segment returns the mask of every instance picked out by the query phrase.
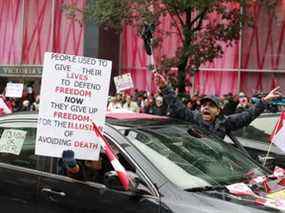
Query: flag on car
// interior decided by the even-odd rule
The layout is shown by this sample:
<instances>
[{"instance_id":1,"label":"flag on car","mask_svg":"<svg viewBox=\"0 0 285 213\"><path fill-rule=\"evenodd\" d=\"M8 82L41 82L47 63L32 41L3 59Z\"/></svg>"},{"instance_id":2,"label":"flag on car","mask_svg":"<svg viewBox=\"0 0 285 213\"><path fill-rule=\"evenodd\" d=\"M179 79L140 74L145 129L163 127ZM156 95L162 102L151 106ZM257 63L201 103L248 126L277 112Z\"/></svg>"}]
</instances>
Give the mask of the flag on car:
<instances>
[{"instance_id":1,"label":"flag on car","mask_svg":"<svg viewBox=\"0 0 285 213\"><path fill-rule=\"evenodd\" d=\"M276 124L271 135L271 142L275 144L277 146L283 151L285 152L285 119L285 112L282 112L279 118L279 119Z\"/></svg>"},{"instance_id":2,"label":"flag on car","mask_svg":"<svg viewBox=\"0 0 285 213\"><path fill-rule=\"evenodd\" d=\"M113 167L117 174L120 181L125 189L125 190L129 190L130 183L128 177L127 173L125 169L121 164L113 152L108 143L101 132L97 125L94 122L93 124L93 129L95 133L99 139L103 149L105 153Z\"/></svg>"}]
</instances>

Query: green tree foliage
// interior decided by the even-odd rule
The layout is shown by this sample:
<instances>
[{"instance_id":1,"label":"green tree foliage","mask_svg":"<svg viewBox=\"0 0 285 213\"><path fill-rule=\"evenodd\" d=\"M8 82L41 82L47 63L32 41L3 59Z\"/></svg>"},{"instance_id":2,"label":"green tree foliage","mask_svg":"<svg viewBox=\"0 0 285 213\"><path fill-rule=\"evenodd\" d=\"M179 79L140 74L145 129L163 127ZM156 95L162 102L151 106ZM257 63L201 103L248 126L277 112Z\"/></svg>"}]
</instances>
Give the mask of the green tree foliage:
<instances>
[{"instance_id":1,"label":"green tree foliage","mask_svg":"<svg viewBox=\"0 0 285 213\"><path fill-rule=\"evenodd\" d=\"M157 26L161 17L168 15L171 17L172 23L176 30L177 35L181 40L181 48L178 49L175 58L170 58L164 57L160 69L166 71L173 66L178 68L178 85L181 92L183 91L185 84L185 77L186 73L195 73L203 63L212 61L216 58L222 56L223 52L221 45L222 42L230 45L239 39L241 27L250 26L253 22L253 17L250 9L252 5L257 3L267 8L274 8L278 0L89 0L86 8L82 12L86 20L90 21L94 21L102 26L112 28L120 31L124 25L132 25L137 26L140 32L144 23L151 23ZM160 30L154 34L154 48L163 37L167 36L170 32ZM67 10L69 15L74 16L77 10L76 7L68 6Z\"/></svg>"}]
</instances>

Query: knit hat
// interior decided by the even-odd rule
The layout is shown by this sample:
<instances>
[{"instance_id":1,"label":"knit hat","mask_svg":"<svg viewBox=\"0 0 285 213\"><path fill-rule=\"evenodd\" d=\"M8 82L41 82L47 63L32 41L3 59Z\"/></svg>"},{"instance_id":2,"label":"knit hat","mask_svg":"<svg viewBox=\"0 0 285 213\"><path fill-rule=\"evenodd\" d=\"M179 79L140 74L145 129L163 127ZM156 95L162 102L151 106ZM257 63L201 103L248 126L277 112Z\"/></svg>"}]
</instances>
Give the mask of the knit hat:
<instances>
[{"instance_id":1,"label":"knit hat","mask_svg":"<svg viewBox=\"0 0 285 213\"><path fill-rule=\"evenodd\" d=\"M203 97L200 101L201 105L206 102L209 101L213 102L218 108L221 108L221 103L218 97L213 95L211 95Z\"/></svg>"}]
</instances>

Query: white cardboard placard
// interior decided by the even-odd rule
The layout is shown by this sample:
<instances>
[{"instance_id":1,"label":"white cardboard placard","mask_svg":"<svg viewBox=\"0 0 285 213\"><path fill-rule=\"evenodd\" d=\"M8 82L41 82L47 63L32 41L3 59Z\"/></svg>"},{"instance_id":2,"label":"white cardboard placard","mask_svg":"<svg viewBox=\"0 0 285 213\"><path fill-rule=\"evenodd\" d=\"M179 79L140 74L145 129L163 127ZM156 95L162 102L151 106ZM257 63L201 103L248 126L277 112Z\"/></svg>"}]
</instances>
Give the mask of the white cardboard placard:
<instances>
[{"instance_id":1,"label":"white cardboard placard","mask_svg":"<svg viewBox=\"0 0 285 213\"><path fill-rule=\"evenodd\" d=\"M41 88L39 114L35 154L39 155L57 157L61 157L64 150L74 150L76 159L97 160L99 157L100 149L99 140L92 129L92 122L95 122L97 126L103 128L105 121L106 108L110 81L112 62L107 60L70 55L55 53L45 53Z\"/></svg>"},{"instance_id":2,"label":"white cardboard placard","mask_svg":"<svg viewBox=\"0 0 285 213\"><path fill-rule=\"evenodd\" d=\"M0 140L0 152L3 153L9 153L17 155L19 155L22 149L23 145L26 135L27 132L22 130L9 129L5 129L2 134Z\"/></svg>"},{"instance_id":3,"label":"white cardboard placard","mask_svg":"<svg viewBox=\"0 0 285 213\"><path fill-rule=\"evenodd\" d=\"M13 97L18 98L22 97L23 91L23 84L21 83L7 83L6 88L5 96L8 97Z\"/></svg>"},{"instance_id":4,"label":"white cardboard placard","mask_svg":"<svg viewBox=\"0 0 285 213\"><path fill-rule=\"evenodd\" d=\"M114 77L114 80L117 92L120 92L125 90L130 89L134 87L131 75L130 73L128 73L118 76Z\"/></svg>"}]
</instances>

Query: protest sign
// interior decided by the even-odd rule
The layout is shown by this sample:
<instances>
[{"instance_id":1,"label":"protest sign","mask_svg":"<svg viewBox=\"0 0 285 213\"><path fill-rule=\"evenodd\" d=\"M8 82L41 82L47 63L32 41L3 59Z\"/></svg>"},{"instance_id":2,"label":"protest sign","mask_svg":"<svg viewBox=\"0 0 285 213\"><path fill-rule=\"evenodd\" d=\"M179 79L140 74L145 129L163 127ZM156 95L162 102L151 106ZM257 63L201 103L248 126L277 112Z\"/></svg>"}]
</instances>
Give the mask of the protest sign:
<instances>
[{"instance_id":1,"label":"protest sign","mask_svg":"<svg viewBox=\"0 0 285 213\"><path fill-rule=\"evenodd\" d=\"M117 92L120 92L125 90L130 89L134 87L133 84L132 78L130 73L128 73L118 76L114 77L114 80Z\"/></svg>"},{"instance_id":2,"label":"protest sign","mask_svg":"<svg viewBox=\"0 0 285 213\"><path fill-rule=\"evenodd\" d=\"M8 97L13 97L17 98L22 97L23 89L23 84L19 83L7 83L6 87L6 91L5 96Z\"/></svg>"},{"instance_id":3,"label":"protest sign","mask_svg":"<svg viewBox=\"0 0 285 213\"><path fill-rule=\"evenodd\" d=\"M0 143L0 152L3 153L9 153L17 155L19 155L22 149L22 148L26 135L27 132L22 130L9 129L5 129L2 134L1 136Z\"/></svg>"},{"instance_id":4,"label":"protest sign","mask_svg":"<svg viewBox=\"0 0 285 213\"><path fill-rule=\"evenodd\" d=\"M112 62L107 60L54 53L45 53L41 88L39 114L35 154L46 156L61 157L63 150L74 150L76 159L97 160L99 157L100 147L99 140L93 132L92 121L102 129L105 122L105 118L108 94L111 72Z\"/></svg>"}]
</instances>

